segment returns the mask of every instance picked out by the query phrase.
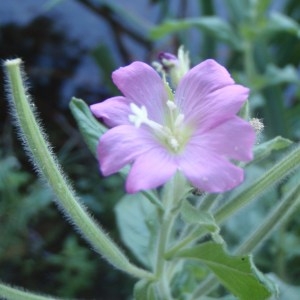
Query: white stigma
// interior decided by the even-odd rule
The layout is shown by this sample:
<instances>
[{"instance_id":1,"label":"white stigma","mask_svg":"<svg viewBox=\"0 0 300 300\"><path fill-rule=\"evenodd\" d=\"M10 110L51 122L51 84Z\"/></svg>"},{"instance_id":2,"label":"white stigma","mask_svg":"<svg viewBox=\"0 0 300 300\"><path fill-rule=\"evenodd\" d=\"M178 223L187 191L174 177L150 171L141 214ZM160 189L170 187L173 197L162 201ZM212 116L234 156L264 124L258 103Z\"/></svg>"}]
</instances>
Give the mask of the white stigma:
<instances>
[{"instance_id":1,"label":"white stigma","mask_svg":"<svg viewBox=\"0 0 300 300\"><path fill-rule=\"evenodd\" d=\"M181 148L182 140L182 126L184 118L184 114L178 113L178 109L176 105L172 100L168 100L166 104L169 109L169 114L170 118L167 125L164 126L148 118L148 114L147 110L145 106L138 107L135 103L130 103L130 108L132 113L128 115L129 120L135 127L139 128L143 124L147 125L154 133L158 138L161 141L170 147L173 151L177 152Z\"/></svg>"},{"instance_id":2,"label":"white stigma","mask_svg":"<svg viewBox=\"0 0 300 300\"><path fill-rule=\"evenodd\" d=\"M135 127L139 128L141 125L141 124L149 122L148 121L148 114L147 110L145 106L141 106L141 108L139 108L136 104L132 103L130 103L130 108L133 114L130 114L129 117L129 121L133 123Z\"/></svg>"},{"instance_id":3,"label":"white stigma","mask_svg":"<svg viewBox=\"0 0 300 300\"><path fill-rule=\"evenodd\" d=\"M184 115L180 113L176 118L175 121L174 125L176 126L174 127L180 127L182 124L184 119Z\"/></svg>"},{"instance_id":4,"label":"white stigma","mask_svg":"<svg viewBox=\"0 0 300 300\"><path fill-rule=\"evenodd\" d=\"M180 145L180 144L177 139L173 136L171 136L168 140L169 145L173 148L173 150L177 151L179 149Z\"/></svg>"}]
</instances>

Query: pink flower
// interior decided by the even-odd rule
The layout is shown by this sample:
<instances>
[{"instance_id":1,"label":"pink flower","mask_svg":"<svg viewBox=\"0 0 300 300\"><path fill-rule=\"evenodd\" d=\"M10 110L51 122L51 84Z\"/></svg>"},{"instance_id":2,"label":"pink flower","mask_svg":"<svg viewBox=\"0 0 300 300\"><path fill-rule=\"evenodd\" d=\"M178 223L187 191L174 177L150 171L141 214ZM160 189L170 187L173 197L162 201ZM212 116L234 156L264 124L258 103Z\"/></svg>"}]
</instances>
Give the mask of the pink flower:
<instances>
[{"instance_id":1,"label":"pink flower","mask_svg":"<svg viewBox=\"0 0 300 300\"><path fill-rule=\"evenodd\" d=\"M242 182L244 175L242 169L233 164L230 160L248 161L252 159L252 149L255 138L255 134L250 124L236 115L247 98L249 93L248 89L235 83L226 69L213 60L206 60L188 71L180 81L174 95L167 89L163 81L153 68L142 62L135 62L114 72L112 76L114 82L124 96L118 96L91 106L91 110L96 117L101 118L106 125L111 128L100 139L97 150L101 171L105 176L115 173L128 164L132 164L126 182L126 192L133 193L143 190L155 188L165 183L178 171L182 172L192 185L203 191L216 193L230 190Z\"/></svg>"}]
</instances>

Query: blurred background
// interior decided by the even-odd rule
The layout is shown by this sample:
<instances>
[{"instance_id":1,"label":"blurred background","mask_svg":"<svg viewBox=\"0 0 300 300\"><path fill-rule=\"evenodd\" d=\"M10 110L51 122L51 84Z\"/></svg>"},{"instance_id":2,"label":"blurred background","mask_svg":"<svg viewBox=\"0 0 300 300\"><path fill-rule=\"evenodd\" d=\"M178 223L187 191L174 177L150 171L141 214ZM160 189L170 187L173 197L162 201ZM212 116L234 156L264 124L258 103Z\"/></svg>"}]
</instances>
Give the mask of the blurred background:
<instances>
[{"instance_id":1,"label":"blurred background","mask_svg":"<svg viewBox=\"0 0 300 300\"><path fill-rule=\"evenodd\" d=\"M295 0L115 0L12 0L0 2L0 59L20 57L24 60L30 90L55 152L83 201L115 240L122 244L116 225L114 206L124 193L122 179L116 175L103 179L98 170L97 162L84 143L69 109L69 103L72 96L83 99L89 104L99 102L118 93L111 81L111 71L135 60L141 60L150 64L161 50L176 53L180 44L189 50L193 66L206 58L214 58L229 69L236 81L251 88L250 109L253 116L263 120L265 127L261 142L279 135L298 143L300 136L299 64L300 60L300 2ZM13 128L3 85L6 80L0 80L0 99L0 280L29 289L64 297L107 300L116 299L129 299L134 282L121 273L112 269L96 255L72 229L53 204L53 196L38 179L22 148ZM300 284L300 219L298 210L258 252L255 259L259 268L265 272L276 274L291 289ZM299 184L300 178L296 173L293 180L282 183L253 208L251 216L244 222L228 224L225 233L233 246L245 233L249 226L259 223L268 208L288 190L289 184ZM256 174L274 163L280 153L276 153L248 176ZM245 220L241 212L240 219Z\"/></svg>"}]
</instances>

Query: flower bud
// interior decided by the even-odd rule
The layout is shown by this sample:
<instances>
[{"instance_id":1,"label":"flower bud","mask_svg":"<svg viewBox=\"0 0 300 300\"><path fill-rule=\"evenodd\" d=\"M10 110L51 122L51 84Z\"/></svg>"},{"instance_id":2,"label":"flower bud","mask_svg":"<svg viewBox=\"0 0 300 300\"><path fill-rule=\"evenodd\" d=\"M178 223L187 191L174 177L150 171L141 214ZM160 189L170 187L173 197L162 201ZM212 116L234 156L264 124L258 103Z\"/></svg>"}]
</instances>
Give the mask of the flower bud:
<instances>
[{"instance_id":1,"label":"flower bud","mask_svg":"<svg viewBox=\"0 0 300 300\"><path fill-rule=\"evenodd\" d=\"M161 70L167 74L169 75L171 81L172 87L176 87L183 76L189 71L190 67L190 63L189 56L187 50L185 53L183 45L182 47L181 45L178 50L177 56L167 52L161 52L158 56L159 62L154 65L159 65Z\"/></svg>"}]
</instances>

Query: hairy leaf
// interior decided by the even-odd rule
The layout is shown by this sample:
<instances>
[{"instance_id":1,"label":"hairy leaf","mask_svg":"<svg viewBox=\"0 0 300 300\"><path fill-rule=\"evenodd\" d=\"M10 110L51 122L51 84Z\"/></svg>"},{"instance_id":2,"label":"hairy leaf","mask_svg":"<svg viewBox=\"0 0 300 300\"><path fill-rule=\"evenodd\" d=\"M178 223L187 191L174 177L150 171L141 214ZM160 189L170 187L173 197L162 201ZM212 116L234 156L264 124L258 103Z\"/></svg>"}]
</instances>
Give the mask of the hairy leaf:
<instances>
[{"instance_id":1,"label":"hairy leaf","mask_svg":"<svg viewBox=\"0 0 300 300\"><path fill-rule=\"evenodd\" d=\"M73 97L70 103L70 108L73 115L78 125L80 131L85 141L92 153L96 156L96 148L100 137L107 129L97 121L92 114L87 104L83 100Z\"/></svg>"},{"instance_id":2,"label":"hairy leaf","mask_svg":"<svg viewBox=\"0 0 300 300\"><path fill-rule=\"evenodd\" d=\"M158 221L156 206L149 201L144 195L139 193L137 194L125 195L117 204L115 208L117 223L123 243L127 246L140 262L147 266L151 265L153 251L154 237L157 229Z\"/></svg>"},{"instance_id":3,"label":"hairy leaf","mask_svg":"<svg viewBox=\"0 0 300 300\"><path fill-rule=\"evenodd\" d=\"M150 33L150 37L155 40L155 39L159 39L169 34L188 29L192 27L197 27L202 30L214 37L229 44L236 49L240 49L240 44L238 38L235 34L233 30L227 22L218 17L212 16L196 18L188 18L180 20L170 20L152 29Z\"/></svg>"},{"instance_id":4,"label":"hairy leaf","mask_svg":"<svg viewBox=\"0 0 300 300\"><path fill-rule=\"evenodd\" d=\"M256 268L252 261L251 256L233 256L227 253L222 245L212 242L208 242L196 246L192 248L181 250L176 256L178 257L195 259L206 265L226 288L235 296L242 300L267 299L274 293L276 293L276 289Z\"/></svg>"}]
</instances>

